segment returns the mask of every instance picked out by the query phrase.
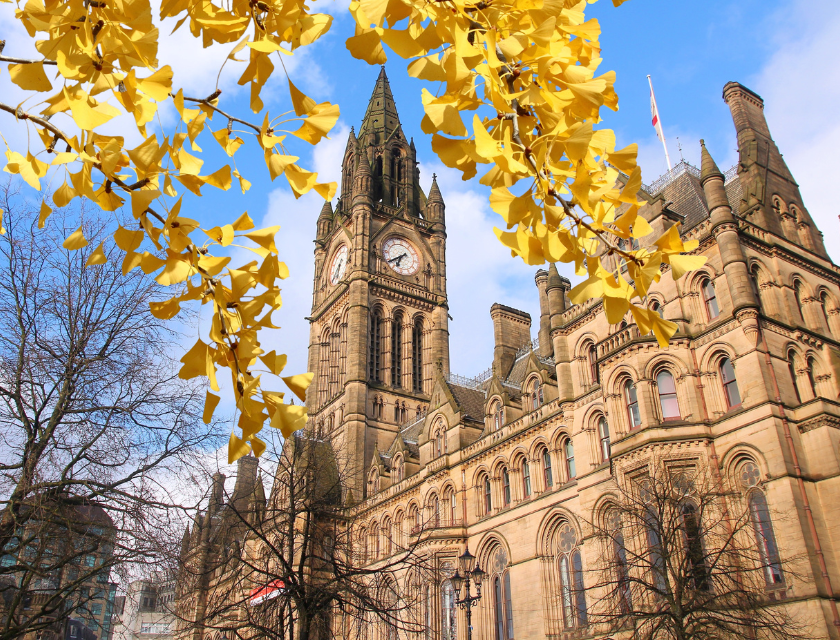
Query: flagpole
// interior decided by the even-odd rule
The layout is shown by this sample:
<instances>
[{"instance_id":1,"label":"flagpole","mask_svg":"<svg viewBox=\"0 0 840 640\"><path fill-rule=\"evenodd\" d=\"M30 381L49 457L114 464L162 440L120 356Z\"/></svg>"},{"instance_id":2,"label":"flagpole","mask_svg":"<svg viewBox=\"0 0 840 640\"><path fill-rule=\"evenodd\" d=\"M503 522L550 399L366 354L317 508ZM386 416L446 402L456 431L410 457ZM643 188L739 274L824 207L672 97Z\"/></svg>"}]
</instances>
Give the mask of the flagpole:
<instances>
[{"instance_id":1,"label":"flagpole","mask_svg":"<svg viewBox=\"0 0 840 640\"><path fill-rule=\"evenodd\" d=\"M672 167L664 135L664 131L662 129L659 113L652 84L651 76L647 74L647 80L648 78L651 94L651 105L654 118L653 123L657 131L657 134L663 145L669 172L672 168Z\"/></svg>"}]
</instances>

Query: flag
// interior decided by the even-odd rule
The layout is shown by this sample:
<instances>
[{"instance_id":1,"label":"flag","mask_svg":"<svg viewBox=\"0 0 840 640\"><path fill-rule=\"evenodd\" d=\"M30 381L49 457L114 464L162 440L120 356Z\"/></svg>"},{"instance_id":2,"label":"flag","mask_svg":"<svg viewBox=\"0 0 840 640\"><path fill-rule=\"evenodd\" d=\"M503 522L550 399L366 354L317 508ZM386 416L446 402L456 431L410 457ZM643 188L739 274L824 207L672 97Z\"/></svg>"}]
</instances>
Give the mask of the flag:
<instances>
[{"instance_id":1,"label":"flag","mask_svg":"<svg viewBox=\"0 0 840 640\"><path fill-rule=\"evenodd\" d=\"M661 142L665 143L664 133L663 132L656 102L652 87L651 86L650 99L652 123L656 131L657 136Z\"/></svg>"}]
</instances>

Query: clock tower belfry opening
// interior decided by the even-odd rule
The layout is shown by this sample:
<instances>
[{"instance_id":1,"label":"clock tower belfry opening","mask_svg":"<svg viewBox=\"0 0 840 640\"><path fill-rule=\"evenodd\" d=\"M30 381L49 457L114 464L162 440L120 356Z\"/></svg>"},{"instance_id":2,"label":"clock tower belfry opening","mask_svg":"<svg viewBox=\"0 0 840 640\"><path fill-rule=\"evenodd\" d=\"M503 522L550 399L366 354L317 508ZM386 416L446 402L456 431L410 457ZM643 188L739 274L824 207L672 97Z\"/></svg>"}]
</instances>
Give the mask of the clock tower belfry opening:
<instances>
[{"instance_id":1,"label":"clock tower belfry opening","mask_svg":"<svg viewBox=\"0 0 840 640\"><path fill-rule=\"evenodd\" d=\"M318 218L315 245L315 270L308 367L315 375L307 400L309 417L306 428L322 437L330 437L338 454L345 458L356 501L365 495L364 475L376 451L387 451L402 427L425 414L436 373L449 374L449 344L445 257L445 205L435 177L427 196L420 187L415 145L403 132L384 66L380 71L358 134L351 130L342 160L340 195L335 204L325 203Z\"/></svg>"}]
</instances>

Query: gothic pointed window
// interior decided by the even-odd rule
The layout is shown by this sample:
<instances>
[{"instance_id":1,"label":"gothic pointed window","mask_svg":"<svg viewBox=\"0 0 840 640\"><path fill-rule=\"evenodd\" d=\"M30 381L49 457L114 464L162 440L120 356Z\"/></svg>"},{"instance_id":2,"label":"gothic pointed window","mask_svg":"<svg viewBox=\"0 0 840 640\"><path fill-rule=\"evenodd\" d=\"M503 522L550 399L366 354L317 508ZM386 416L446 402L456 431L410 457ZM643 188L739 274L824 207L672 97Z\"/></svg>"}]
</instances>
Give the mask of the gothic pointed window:
<instances>
[{"instance_id":1,"label":"gothic pointed window","mask_svg":"<svg viewBox=\"0 0 840 640\"><path fill-rule=\"evenodd\" d=\"M542 458L544 482L546 490L553 487L552 462L550 453L547 448L544 448L542 452Z\"/></svg>"},{"instance_id":2,"label":"gothic pointed window","mask_svg":"<svg viewBox=\"0 0 840 640\"><path fill-rule=\"evenodd\" d=\"M628 613L632 606L631 584L628 569L627 549L625 543L620 515L614 511L607 516L607 522L609 533L609 543L612 547L611 551L615 577L615 594L618 606L622 613Z\"/></svg>"},{"instance_id":3,"label":"gothic pointed window","mask_svg":"<svg viewBox=\"0 0 840 640\"><path fill-rule=\"evenodd\" d=\"M597 351L595 345L593 343L588 347L586 356L589 369L590 384L594 385L599 383L599 373L597 361Z\"/></svg>"},{"instance_id":4,"label":"gothic pointed window","mask_svg":"<svg viewBox=\"0 0 840 640\"><path fill-rule=\"evenodd\" d=\"M709 279L705 279L701 285L704 303L707 315L707 319L711 321L717 318L720 314L714 283Z\"/></svg>"},{"instance_id":5,"label":"gothic pointed window","mask_svg":"<svg viewBox=\"0 0 840 640\"><path fill-rule=\"evenodd\" d=\"M531 495L531 484L530 467L526 458L522 463L521 471L522 473L523 491L523 495L527 500Z\"/></svg>"},{"instance_id":6,"label":"gothic pointed window","mask_svg":"<svg viewBox=\"0 0 840 640\"><path fill-rule=\"evenodd\" d=\"M503 406L500 401L496 401L491 405L491 409L490 411L493 423L492 424L492 430L497 431L503 426L504 422L504 410Z\"/></svg>"},{"instance_id":7,"label":"gothic pointed window","mask_svg":"<svg viewBox=\"0 0 840 640\"><path fill-rule=\"evenodd\" d=\"M563 618L563 624L566 629L582 627L587 624L587 612L583 576L581 555L577 546L577 535L573 527L568 523L564 523L557 532L557 539L559 539L557 564L560 578L560 587L561 607Z\"/></svg>"},{"instance_id":8,"label":"gothic pointed window","mask_svg":"<svg viewBox=\"0 0 840 640\"><path fill-rule=\"evenodd\" d=\"M598 433L599 437L601 461L605 462L609 461L611 453L611 448L609 428L605 417L602 416L598 422Z\"/></svg>"},{"instance_id":9,"label":"gothic pointed window","mask_svg":"<svg viewBox=\"0 0 840 640\"><path fill-rule=\"evenodd\" d=\"M492 617L494 624L494 640L514 640L514 625L510 574L507 565L507 555L503 547L498 547L491 557L490 575L492 576Z\"/></svg>"},{"instance_id":10,"label":"gothic pointed window","mask_svg":"<svg viewBox=\"0 0 840 640\"><path fill-rule=\"evenodd\" d=\"M491 484L489 476L485 475L483 481L483 485L484 515L489 515L492 511L492 491Z\"/></svg>"},{"instance_id":11,"label":"gothic pointed window","mask_svg":"<svg viewBox=\"0 0 840 640\"><path fill-rule=\"evenodd\" d=\"M686 502L681 509L682 525L686 557L689 567L694 588L706 592L709 588L709 575L706 563L705 550L703 538L702 525L696 506L690 502Z\"/></svg>"},{"instance_id":12,"label":"gothic pointed window","mask_svg":"<svg viewBox=\"0 0 840 640\"><path fill-rule=\"evenodd\" d=\"M423 320L418 317L414 323L412 331L412 367L413 389L415 393L423 393Z\"/></svg>"},{"instance_id":13,"label":"gothic pointed window","mask_svg":"<svg viewBox=\"0 0 840 640\"><path fill-rule=\"evenodd\" d=\"M638 398L637 389L632 380L628 380L624 386L624 396L627 409L628 420L629 426L631 430L641 427L641 419Z\"/></svg>"},{"instance_id":14,"label":"gothic pointed window","mask_svg":"<svg viewBox=\"0 0 840 640\"><path fill-rule=\"evenodd\" d=\"M816 392L815 383L814 373L816 368L816 363L813 358L809 357L806 362L807 364L806 371L806 375L809 386L810 391L812 396L816 396Z\"/></svg>"},{"instance_id":15,"label":"gothic pointed window","mask_svg":"<svg viewBox=\"0 0 840 640\"><path fill-rule=\"evenodd\" d=\"M749 491L749 509L752 526L762 565L765 582L768 587L783 585L784 581L778 548L767 502L765 495L758 487L761 475L758 467L752 459L742 463L738 470L737 476L744 490Z\"/></svg>"},{"instance_id":16,"label":"gothic pointed window","mask_svg":"<svg viewBox=\"0 0 840 640\"><path fill-rule=\"evenodd\" d=\"M511 503L511 494L510 477L509 472L507 468L503 468L502 472L503 494L503 502L504 506L509 506Z\"/></svg>"},{"instance_id":17,"label":"gothic pointed window","mask_svg":"<svg viewBox=\"0 0 840 640\"><path fill-rule=\"evenodd\" d=\"M675 383L673 376L668 370L662 370L657 374L656 379L662 415L663 420L677 420L681 418Z\"/></svg>"},{"instance_id":18,"label":"gothic pointed window","mask_svg":"<svg viewBox=\"0 0 840 640\"><path fill-rule=\"evenodd\" d=\"M797 376L795 362L795 352L791 349L788 353L787 360L788 368L791 379L797 404L802 402L800 393L799 393Z\"/></svg>"},{"instance_id":19,"label":"gothic pointed window","mask_svg":"<svg viewBox=\"0 0 840 640\"><path fill-rule=\"evenodd\" d=\"M369 379L373 382L381 382L381 365L382 319L381 313L377 308L371 317L369 355Z\"/></svg>"},{"instance_id":20,"label":"gothic pointed window","mask_svg":"<svg viewBox=\"0 0 840 640\"><path fill-rule=\"evenodd\" d=\"M392 322L391 341L391 383L393 387L400 388L402 385L402 362L403 358L402 347L403 317L401 313L396 313Z\"/></svg>"},{"instance_id":21,"label":"gothic pointed window","mask_svg":"<svg viewBox=\"0 0 840 640\"><path fill-rule=\"evenodd\" d=\"M451 581L447 579L441 584L441 636L442 640L457 640L456 623L457 618L456 611L457 613L455 591Z\"/></svg>"},{"instance_id":22,"label":"gothic pointed window","mask_svg":"<svg viewBox=\"0 0 840 640\"><path fill-rule=\"evenodd\" d=\"M574 446L571 439L566 439L564 446L565 459L567 476L569 481L573 480L576 476L576 468L575 461Z\"/></svg>"},{"instance_id":23,"label":"gothic pointed window","mask_svg":"<svg viewBox=\"0 0 840 640\"><path fill-rule=\"evenodd\" d=\"M728 410L741 405L741 398L733 366L729 358L723 358L720 363L719 368L725 398Z\"/></svg>"}]
</instances>

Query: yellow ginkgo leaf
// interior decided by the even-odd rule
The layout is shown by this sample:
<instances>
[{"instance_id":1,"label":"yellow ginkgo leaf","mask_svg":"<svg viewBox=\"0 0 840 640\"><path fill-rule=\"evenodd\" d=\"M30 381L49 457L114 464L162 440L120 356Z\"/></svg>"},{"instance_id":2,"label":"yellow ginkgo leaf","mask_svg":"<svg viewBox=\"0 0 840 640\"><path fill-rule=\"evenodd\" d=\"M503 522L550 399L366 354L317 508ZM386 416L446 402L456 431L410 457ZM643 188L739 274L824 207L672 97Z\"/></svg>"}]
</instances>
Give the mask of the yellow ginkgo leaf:
<instances>
[{"instance_id":1,"label":"yellow ginkgo leaf","mask_svg":"<svg viewBox=\"0 0 840 640\"><path fill-rule=\"evenodd\" d=\"M43 92L50 91L52 86L43 68L43 62L28 64L9 64L9 71L12 82L24 90Z\"/></svg>"},{"instance_id":2,"label":"yellow ginkgo leaf","mask_svg":"<svg viewBox=\"0 0 840 640\"><path fill-rule=\"evenodd\" d=\"M280 430L284 438L288 438L296 431L300 429L305 425L306 419L306 409L304 406L296 405L280 404L276 409L270 423L271 426Z\"/></svg>"},{"instance_id":3,"label":"yellow ginkgo leaf","mask_svg":"<svg viewBox=\"0 0 840 640\"><path fill-rule=\"evenodd\" d=\"M270 372L276 375L280 374L286 365L287 361L287 354L276 354L274 350L260 357L260 358L268 368Z\"/></svg>"},{"instance_id":4,"label":"yellow ginkgo leaf","mask_svg":"<svg viewBox=\"0 0 840 640\"><path fill-rule=\"evenodd\" d=\"M229 439L228 448L228 464L232 464L242 457L247 455L251 452L251 448L247 441L241 439L232 432Z\"/></svg>"},{"instance_id":5,"label":"yellow ginkgo leaf","mask_svg":"<svg viewBox=\"0 0 840 640\"><path fill-rule=\"evenodd\" d=\"M253 221L250 217L246 211L235 221L233 222L232 226L235 231L246 231L254 228L255 226Z\"/></svg>"},{"instance_id":6,"label":"yellow ginkgo leaf","mask_svg":"<svg viewBox=\"0 0 840 640\"><path fill-rule=\"evenodd\" d=\"M281 226L273 226L244 234L245 237L251 240L261 247L274 254L277 254L277 248L275 244L275 237Z\"/></svg>"},{"instance_id":7,"label":"yellow ginkgo leaf","mask_svg":"<svg viewBox=\"0 0 840 640\"><path fill-rule=\"evenodd\" d=\"M311 112L316 106L316 102L312 99L301 92L289 78L288 82L291 100L296 116L302 116Z\"/></svg>"},{"instance_id":8,"label":"yellow ginkgo leaf","mask_svg":"<svg viewBox=\"0 0 840 640\"><path fill-rule=\"evenodd\" d=\"M38 222L38 228L43 229L46 221L52 212L51 208L46 204L46 201L42 201L40 209L39 217Z\"/></svg>"},{"instance_id":9,"label":"yellow ginkgo leaf","mask_svg":"<svg viewBox=\"0 0 840 640\"><path fill-rule=\"evenodd\" d=\"M176 316L180 310L180 302L177 297L164 301L149 302L150 311L154 317L161 319L170 319Z\"/></svg>"},{"instance_id":10,"label":"yellow ginkgo leaf","mask_svg":"<svg viewBox=\"0 0 840 640\"><path fill-rule=\"evenodd\" d=\"M301 401L306 401L306 391L312 381L314 374L311 372L303 374L299 374L292 376L282 378L284 382Z\"/></svg>"},{"instance_id":11,"label":"yellow ginkgo leaf","mask_svg":"<svg viewBox=\"0 0 840 640\"><path fill-rule=\"evenodd\" d=\"M202 419L205 424L210 424L215 410L221 398L218 396L208 391L206 393Z\"/></svg>"},{"instance_id":12,"label":"yellow ginkgo leaf","mask_svg":"<svg viewBox=\"0 0 840 640\"><path fill-rule=\"evenodd\" d=\"M94 251L88 258L85 264L85 266L99 265L107 263L107 258L104 252L103 247L103 243L100 243L98 247Z\"/></svg>"},{"instance_id":13,"label":"yellow ginkgo leaf","mask_svg":"<svg viewBox=\"0 0 840 640\"><path fill-rule=\"evenodd\" d=\"M206 377L210 380L211 388L215 391L219 391L215 373L215 365L213 362L213 352L209 346L199 339L198 339L194 345L180 360L184 364L178 374L181 379L191 379L200 376Z\"/></svg>"},{"instance_id":14,"label":"yellow ginkgo leaf","mask_svg":"<svg viewBox=\"0 0 840 640\"><path fill-rule=\"evenodd\" d=\"M83 234L82 226L80 227L66 238L62 245L66 249L73 251L78 250L88 245L88 243Z\"/></svg>"}]
</instances>

